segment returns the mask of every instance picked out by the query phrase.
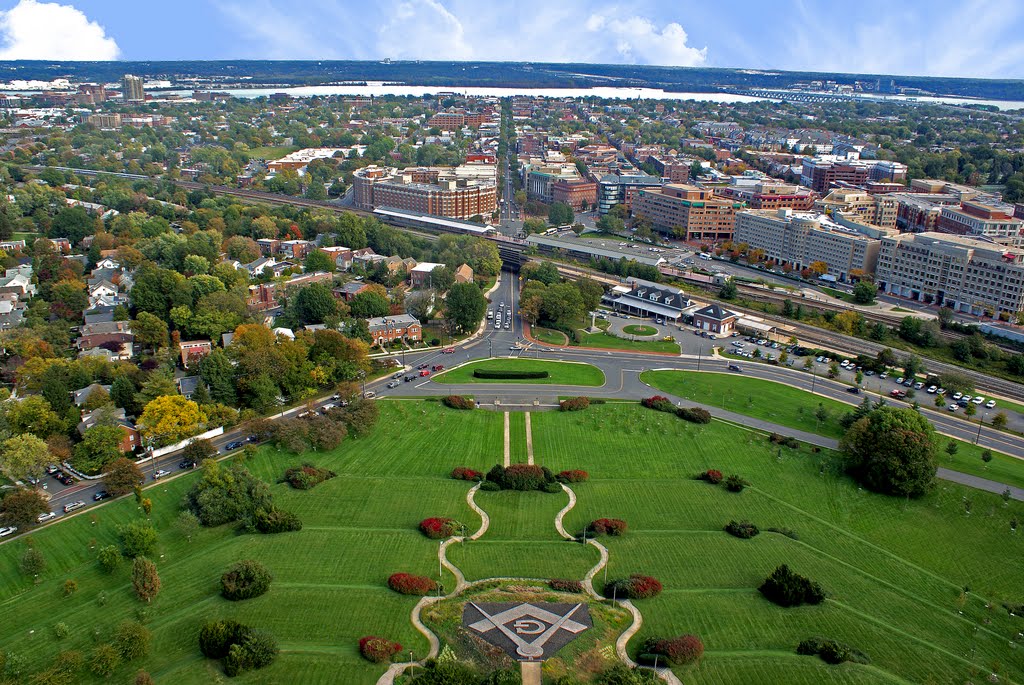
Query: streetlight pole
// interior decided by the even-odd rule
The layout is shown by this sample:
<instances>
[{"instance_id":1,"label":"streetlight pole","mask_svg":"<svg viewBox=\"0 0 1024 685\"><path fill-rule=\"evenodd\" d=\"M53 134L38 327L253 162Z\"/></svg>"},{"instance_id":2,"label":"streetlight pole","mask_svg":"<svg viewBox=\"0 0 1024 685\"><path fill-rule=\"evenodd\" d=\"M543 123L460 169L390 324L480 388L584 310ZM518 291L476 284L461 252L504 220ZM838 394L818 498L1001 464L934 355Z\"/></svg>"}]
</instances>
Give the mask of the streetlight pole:
<instances>
[{"instance_id":1,"label":"streetlight pole","mask_svg":"<svg viewBox=\"0 0 1024 685\"><path fill-rule=\"evenodd\" d=\"M975 445L979 444L981 430L984 422L984 418L987 417L987 413L985 413L982 418L979 419L978 429L975 441Z\"/></svg>"},{"instance_id":2,"label":"streetlight pole","mask_svg":"<svg viewBox=\"0 0 1024 685\"><path fill-rule=\"evenodd\" d=\"M816 376L816 372L815 372L812 367L812 382L811 391L810 389L811 394L814 394L815 390Z\"/></svg>"},{"instance_id":3,"label":"streetlight pole","mask_svg":"<svg viewBox=\"0 0 1024 685\"><path fill-rule=\"evenodd\" d=\"M697 371L700 371L700 367L702 352L702 346L700 346L698 350Z\"/></svg>"}]
</instances>

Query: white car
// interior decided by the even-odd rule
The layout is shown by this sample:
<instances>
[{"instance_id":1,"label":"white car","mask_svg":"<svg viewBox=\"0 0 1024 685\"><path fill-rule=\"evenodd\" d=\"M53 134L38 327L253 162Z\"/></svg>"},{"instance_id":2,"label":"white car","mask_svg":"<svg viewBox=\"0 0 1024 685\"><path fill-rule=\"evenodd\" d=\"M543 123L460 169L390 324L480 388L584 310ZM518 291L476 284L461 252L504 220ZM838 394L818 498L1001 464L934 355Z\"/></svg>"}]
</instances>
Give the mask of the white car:
<instances>
[{"instance_id":1,"label":"white car","mask_svg":"<svg viewBox=\"0 0 1024 685\"><path fill-rule=\"evenodd\" d=\"M0 530L0 537L5 537L14 533L17 531L17 527L2 527Z\"/></svg>"},{"instance_id":2,"label":"white car","mask_svg":"<svg viewBox=\"0 0 1024 685\"><path fill-rule=\"evenodd\" d=\"M171 472L161 469L153 473L153 480L158 480L168 475Z\"/></svg>"},{"instance_id":3,"label":"white car","mask_svg":"<svg viewBox=\"0 0 1024 685\"><path fill-rule=\"evenodd\" d=\"M971 400L973 404L977 405L981 405L986 401L984 397L982 396L976 396Z\"/></svg>"},{"instance_id":4,"label":"white car","mask_svg":"<svg viewBox=\"0 0 1024 685\"><path fill-rule=\"evenodd\" d=\"M926 392L929 394L935 394L937 391L937 386L933 385L932 385L928 387Z\"/></svg>"},{"instance_id":5,"label":"white car","mask_svg":"<svg viewBox=\"0 0 1024 685\"><path fill-rule=\"evenodd\" d=\"M902 377L900 377L895 381L897 385L902 385L904 382L904 378Z\"/></svg>"},{"instance_id":6,"label":"white car","mask_svg":"<svg viewBox=\"0 0 1024 685\"><path fill-rule=\"evenodd\" d=\"M964 403L971 402L973 398L969 395L968 394L964 394L960 399L960 401Z\"/></svg>"},{"instance_id":7,"label":"white car","mask_svg":"<svg viewBox=\"0 0 1024 685\"><path fill-rule=\"evenodd\" d=\"M990 399L985 403L985 407L990 409L995 407L996 405L995 399L994 401Z\"/></svg>"},{"instance_id":8,"label":"white car","mask_svg":"<svg viewBox=\"0 0 1024 685\"><path fill-rule=\"evenodd\" d=\"M959 400L963 397L963 393L959 392L955 392L952 397L955 400Z\"/></svg>"},{"instance_id":9,"label":"white car","mask_svg":"<svg viewBox=\"0 0 1024 685\"><path fill-rule=\"evenodd\" d=\"M888 378L888 374L884 372L879 375L879 379L884 380Z\"/></svg>"},{"instance_id":10,"label":"white car","mask_svg":"<svg viewBox=\"0 0 1024 685\"><path fill-rule=\"evenodd\" d=\"M951 412L955 412L958 410L959 406L958 404L952 403L948 406L948 410Z\"/></svg>"},{"instance_id":11,"label":"white car","mask_svg":"<svg viewBox=\"0 0 1024 685\"><path fill-rule=\"evenodd\" d=\"M39 515L37 518L38 523L43 523L53 519L57 516L56 512L51 511Z\"/></svg>"},{"instance_id":12,"label":"white car","mask_svg":"<svg viewBox=\"0 0 1024 685\"><path fill-rule=\"evenodd\" d=\"M81 508L85 506L85 501L75 501L67 504L63 507L65 513L68 513L77 509Z\"/></svg>"},{"instance_id":13,"label":"white car","mask_svg":"<svg viewBox=\"0 0 1024 685\"><path fill-rule=\"evenodd\" d=\"M913 386L916 390L920 390L924 387L924 383L922 382L915 382Z\"/></svg>"}]
</instances>

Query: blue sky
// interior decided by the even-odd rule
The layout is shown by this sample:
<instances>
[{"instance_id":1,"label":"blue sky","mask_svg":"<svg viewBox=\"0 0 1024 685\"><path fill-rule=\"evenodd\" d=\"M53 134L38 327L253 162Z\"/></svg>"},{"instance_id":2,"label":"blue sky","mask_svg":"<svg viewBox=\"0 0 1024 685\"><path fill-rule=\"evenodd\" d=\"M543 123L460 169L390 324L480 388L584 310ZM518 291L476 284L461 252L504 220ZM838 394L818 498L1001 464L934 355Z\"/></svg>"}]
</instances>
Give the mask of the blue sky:
<instances>
[{"instance_id":1,"label":"blue sky","mask_svg":"<svg viewBox=\"0 0 1024 685\"><path fill-rule=\"evenodd\" d=\"M1020 0L934 0L930 2L807 0L708 2L675 0L263 0L0 0L0 59L113 59L136 60L197 59L438 59L615 63L1017 78L1024 77L1024 3Z\"/></svg>"}]
</instances>

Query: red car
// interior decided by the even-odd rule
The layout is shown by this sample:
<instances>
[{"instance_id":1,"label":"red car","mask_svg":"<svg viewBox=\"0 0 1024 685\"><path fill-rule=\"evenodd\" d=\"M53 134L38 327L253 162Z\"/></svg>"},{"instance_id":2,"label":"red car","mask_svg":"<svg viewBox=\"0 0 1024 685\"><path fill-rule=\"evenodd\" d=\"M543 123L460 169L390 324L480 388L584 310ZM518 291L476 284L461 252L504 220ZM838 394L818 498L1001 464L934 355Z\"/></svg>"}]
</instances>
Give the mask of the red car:
<instances>
[{"instance_id":1,"label":"red car","mask_svg":"<svg viewBox=\"0 0 1024 685\"><path fill-rule=\"evenodd\" d=\"M424 377L429 376L431 372L430 371L429 369L421 369L419 375L420 377Z\"/></svg>"},{"instance_id":2,"label":"red car","mask_svg":"<svg viewBox=\"0 0 1024 685\"><path fill-rule=\"evenodd\" d=\"M453 347L449 347L442 350L442 354L453 354L455 351Z\"/></svg>"},{"instance_id":3,"label":"red car","mask_svg":"<svg viewBox=\"0 0 1024 685\"><path fill-rule=\"evenodd\" d=\"M435 372L442 371L444 368L444 366L439 364L431 367L431 370Z\"/></svg>"}]
</instances>

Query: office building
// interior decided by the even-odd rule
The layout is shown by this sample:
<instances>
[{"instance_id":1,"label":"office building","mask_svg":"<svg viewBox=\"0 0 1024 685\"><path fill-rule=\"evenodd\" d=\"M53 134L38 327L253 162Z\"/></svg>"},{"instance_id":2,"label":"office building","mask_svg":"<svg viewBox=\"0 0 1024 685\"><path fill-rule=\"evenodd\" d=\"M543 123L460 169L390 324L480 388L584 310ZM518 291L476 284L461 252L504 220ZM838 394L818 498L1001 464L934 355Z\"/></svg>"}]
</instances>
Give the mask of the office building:
<instances>
[{"instance_id":1,"label":"office building","mask_svg":"<svg viewBox=\"0 0 1024 685\"><path fill-rule=\"evenodd\" d=\"M598 184L598 208L601 215L607 214L610 209L616 205L623 204L629 211L632 207L633 202L641 190L651 188L659 188L663 185L661 178L638 172L631 174L609 174L602 177Z\"/></svg>"},{"instance_id":2,"label":"office building","mask_svg":"<svg viewBox=\"0 0 1024 685\"><path fill-rule=\"evenodd\" d=\"M897 234L882 238L875 279L883 292L976 315L1005 313L1013 316L1024 308L1024 251L1004 246L989 240L932 232L915 234Z\"/></svg>"},{"instance_id":3,"label":"office building","mask_svg":"<svg viewBox=\"0 0 1024 685\"><path fill-rule=\"evenodd\" d=\"M962 202L960 206L945 206L941 208L936 227L937 232L976 237L985 237L1005 245L1017 247L1024 245L1024 221L1014 217L1014 206L979 197Z\"/></svg>"},{"instance_id":4,"label":"office building","mask_svg":"<svg viewBox=\"0 0 1024 685\"><path fill-rule=\"evenodd\" d=\"M584 182L576 166L569 163L546 163L538 159L531 162L525 169L525 188L529 199L538 201L548 204L555 202L554 195L554 187L556 183L570 184Z\"/></svg>"},{"instance_id":5,"label":"office building","mask_svg":"<svg viewBox=\"0 0 1024 685\"><path fill-rule=\"evenodd\" d=\"M812 209L816 197L814 193L804 188L795 185L760 181L752 183L743 179L735 179L734 183L716 189L716 194L745 204L747 208L753 209L774 210L787 208L799 211L806 211Z\"/></svg>"},{"instance_id":6,"label":"office building","mask_svg":"<svg viewBox=\"0 0 1024 685\"><path fill-rule=\"evenodd\" d=\"M863 186L869 181L899 182L906 179L907 166L898 162L883 160L867 160L842 158L832 155L824 155L802 161L801 184L821 194L825 194L834 187L843 186Z\"/></svg>"},{"instance_id":7,"label":"office building","mask_svg":"<svg viewBox=\"0 0 1024 685\"><path fill-rule=\"evenodd\" d=\"M860 225L853 222L840 223L816 212L795 212L786 208L775 211L757 210L742 210L736 213L734 243L745 243L751 247L763 250L767 258L784 267L799 271L817 262L827 264L827 273L844 283L854 276L873 273L878 256L881 235L889 233L886 229Z\"/></svg>"},{"instance_id":8,"label":"office building","mask_svg":"<svg viewBox=\"0 0 1024 685\"><path fill-rule=\"evenodd\" d=\"M654 229L688 242L718 242L732 239L736 211L743 206L735 200L716 197L713 190L700 188L691 185L671 184L660 188L648 188L639 190L632 206L634 217L644 217L650 220Z\"/></svg>"},{"instance_id":9,"label":"office building","mask_svg":"<svg viewBox=\"0 0 1024 685\"><path fill-rule=\"evenodd\" d=\"M897 219L898 205L896 199L886 195L873 195L864 191L845 189L838 189L832 191L824 197L814 202L814 211L825 214L834 215L841 213L848 215L854 215L864 222L878 226L889 228L895 228Z\"/></svg>"},{"instance_id":10,"label":"office building","mask_svg":"<svg viewBox=\"0 0 1024 685\"><path fill-rule=\"evenodd\" d=\"M143 81L142 77L127 74L122 77L122 99L126 102L144 102L145 100Z\"/></svg>"}]
</instances>

